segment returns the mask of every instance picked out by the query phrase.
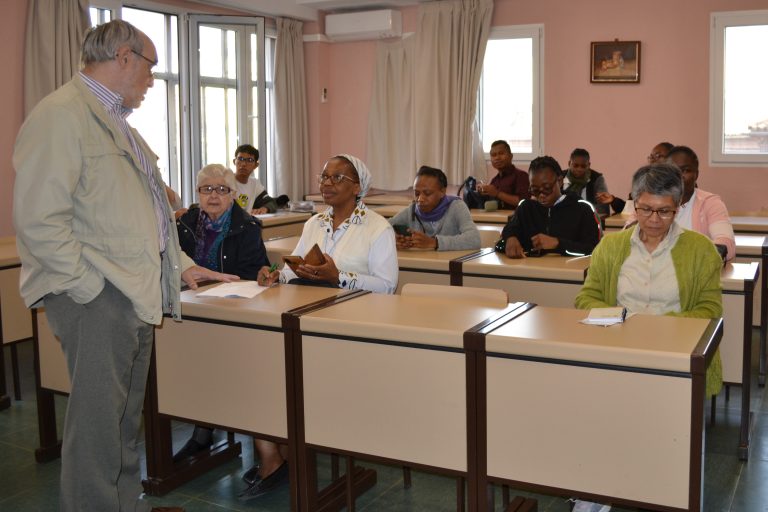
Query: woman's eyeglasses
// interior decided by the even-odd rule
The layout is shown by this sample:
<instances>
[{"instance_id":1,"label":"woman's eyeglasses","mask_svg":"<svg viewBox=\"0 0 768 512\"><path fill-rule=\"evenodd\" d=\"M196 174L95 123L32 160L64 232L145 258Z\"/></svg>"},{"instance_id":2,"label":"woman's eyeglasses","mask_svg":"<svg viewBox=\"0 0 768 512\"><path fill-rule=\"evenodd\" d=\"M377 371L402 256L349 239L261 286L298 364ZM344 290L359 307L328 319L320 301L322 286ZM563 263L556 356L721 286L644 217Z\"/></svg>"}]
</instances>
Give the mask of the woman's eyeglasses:
<instances>
[{"instance_id":1,"label":"woman's eyeglasses","mask_svg":"<svg viewBox=\"0 0 768 512\"><path fill-rule=\"evenodd\" d=\"M318 174L318 184L323 185L326 181L330 181L332 184L337 185L341 183L342 181L347 180L353 183L358 183L358 181L346 175L342 174L326 175L328 174Z\"/></svg>"},{"instance_id":2,"label":"woman's eyeglasses","mask_svg":"<svg viewBox=\"0 0 768 512\"><path fill-rule=\"evenodd\" d=\"M677 211L676 209L652 209L652 208L636 206L635 209L637 216L641 218L649 218L655 213L662 219L667 220L671 219Z\"/></svg>"},{"instance_id":3,"label":"woman's eyeglasses","mask_svg":"<svg viewBox=\"0 0 768 512\"><path fill-rule=\"evenodd\" d=\"M554 190L555 186L557 186L557 181L549 184L545 184L542 188L529 187L529 192L532 197L538 197L542 195L549 196Z\"/></svg>"},{"instance_id":4,"label":"woman's eyeglasses","mask_svg":"<svg viewBox=\"0 0 768 512\"><path fill-rule=\"evenodd\" d=\"M204 195L209 195L215 191L219 195L225 195L230 194L232 189L230 187L223 185L214 186L210 185L205 186L201 186L197 189L199 194Z\"/></svg>"}]
</instances>

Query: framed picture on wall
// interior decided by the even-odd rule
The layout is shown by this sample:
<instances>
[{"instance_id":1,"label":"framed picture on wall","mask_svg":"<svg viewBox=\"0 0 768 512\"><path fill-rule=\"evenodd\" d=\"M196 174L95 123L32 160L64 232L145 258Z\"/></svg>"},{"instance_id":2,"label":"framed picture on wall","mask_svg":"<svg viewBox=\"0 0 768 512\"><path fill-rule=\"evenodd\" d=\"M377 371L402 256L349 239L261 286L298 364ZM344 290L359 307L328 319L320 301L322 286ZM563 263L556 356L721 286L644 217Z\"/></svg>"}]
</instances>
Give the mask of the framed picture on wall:
<instances>
[{"instance_id":1,"label":"framed picture on wall","mask_svg":"<svg viewBox=\"0 0 768 512\"><path fill-rule=\"evenodd\" d=\"M641 45L640 41L623 41L616 40L607 42L591 42L590 77L590 83L640 83L640 67Z\"/></svg>"}]
</instances>

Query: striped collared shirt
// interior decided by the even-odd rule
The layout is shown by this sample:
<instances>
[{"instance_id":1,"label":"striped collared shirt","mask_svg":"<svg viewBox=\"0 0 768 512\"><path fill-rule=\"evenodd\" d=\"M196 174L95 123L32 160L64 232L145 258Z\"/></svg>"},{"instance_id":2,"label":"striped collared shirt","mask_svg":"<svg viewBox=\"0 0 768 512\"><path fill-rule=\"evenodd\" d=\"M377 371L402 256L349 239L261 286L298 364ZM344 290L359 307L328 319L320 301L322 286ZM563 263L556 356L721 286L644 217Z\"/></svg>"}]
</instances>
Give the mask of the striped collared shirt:
<instances>
[{"instance_id":1,"label":"striped collared shirt","mask_svg":"<svg viewBox=\"0 0 768 512\"><path fill-rule=\"evenodd\" d=\"M148 178L151 190L159 240L160 252L164 253L169 235L169 222L166 215L165 202L167 202L164 185L157 180L147 157L140 148L126 119L132 113L132 109L124 107L122 103L123 99L121 95L110 90L97 81L80 72L81 77L88 88L97 98L128 140L144 171Z\"/></svg>"}]
</instances>

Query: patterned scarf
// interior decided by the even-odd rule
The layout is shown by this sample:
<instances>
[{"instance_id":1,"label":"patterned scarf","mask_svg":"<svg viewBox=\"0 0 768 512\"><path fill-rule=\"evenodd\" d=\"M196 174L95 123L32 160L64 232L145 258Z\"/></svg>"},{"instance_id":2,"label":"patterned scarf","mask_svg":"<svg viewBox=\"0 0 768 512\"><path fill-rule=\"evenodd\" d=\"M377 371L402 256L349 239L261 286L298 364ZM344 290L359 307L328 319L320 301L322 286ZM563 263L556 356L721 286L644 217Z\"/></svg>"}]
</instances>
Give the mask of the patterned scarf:
<instances>
[{"instance_id":1,"label":"patterned scarf","mask_svg":"<svg viewBox=\"0 0 768 512\"><path fill-rule=\"evenodd\" d=\"M574 177L570 169L567 172L565 179L568 184L565 188L564 192L576 195L576 196L581 197L582 191L589 181L591 176L591 169L587 169L584 175L580 178Z\"/></svg>"},{"instance_id":2,"label":"patterned scarf","mask_svg":"<svg viewBox=\"0 0 768 512\"><path fill-rule=\"evenodd\" d=\"M193 259L197 264L208 269L220 272L221 270L218 255L219 248L230 227L231 221L231 213L233 208L231 208L216 220L212 220L205 212L201 210L198 219L195 236L196 242L195 253Z\"/></svg>"}]
</instances>

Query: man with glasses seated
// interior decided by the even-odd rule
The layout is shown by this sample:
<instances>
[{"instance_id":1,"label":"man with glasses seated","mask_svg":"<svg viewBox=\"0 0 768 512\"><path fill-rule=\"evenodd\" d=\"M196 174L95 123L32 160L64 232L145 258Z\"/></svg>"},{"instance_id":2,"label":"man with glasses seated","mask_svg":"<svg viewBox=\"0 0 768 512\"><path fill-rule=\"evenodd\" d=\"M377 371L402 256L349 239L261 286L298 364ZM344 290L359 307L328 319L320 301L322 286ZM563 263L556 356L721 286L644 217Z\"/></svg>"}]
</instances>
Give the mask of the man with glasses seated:
<instances>
[{"instance_id":1,"label":"man with glasses seated","mask_svg":"<svg viewBox=\"0 0 768 512\"><path fill-rule=\"evenodd\" d=\"M259 165L259 151L251 145L245 144L238 147L235 151L235 156L233 160L236 170L235 176L236 180L236 201L243 210L254 215L276 212L278 207L276 200L269 196L264 187L254 175L254 171Z\"/></svg>"},{"instance_id":2,"label":"man with glasses seated","mask_svg":"<svg viewBox=\"0 0 768 512\"><path fill-rule=\"evenodd\" d=\"M538 256L548 253L557 253L563 255L589 255L599 242L601 234L599 220L591 204L575 197L561 193L563 177L561 167L555 159L549 156L542 156L533 160L529 166L530 188L529 193L530 199L521 201L512 217L502 232L502 239L497 246L499 250L503 249L507 256L513 258L522 258L528 256Z\"/></svg>"}]
</instances>

